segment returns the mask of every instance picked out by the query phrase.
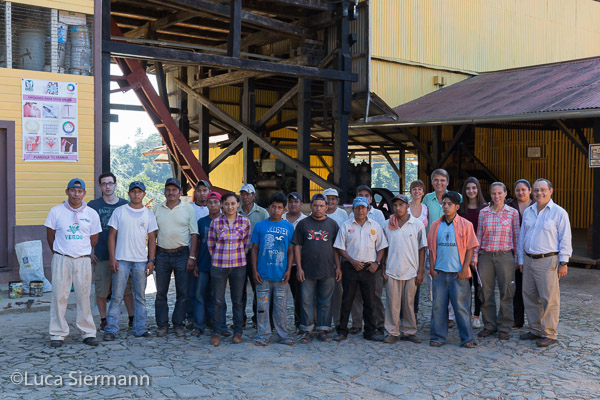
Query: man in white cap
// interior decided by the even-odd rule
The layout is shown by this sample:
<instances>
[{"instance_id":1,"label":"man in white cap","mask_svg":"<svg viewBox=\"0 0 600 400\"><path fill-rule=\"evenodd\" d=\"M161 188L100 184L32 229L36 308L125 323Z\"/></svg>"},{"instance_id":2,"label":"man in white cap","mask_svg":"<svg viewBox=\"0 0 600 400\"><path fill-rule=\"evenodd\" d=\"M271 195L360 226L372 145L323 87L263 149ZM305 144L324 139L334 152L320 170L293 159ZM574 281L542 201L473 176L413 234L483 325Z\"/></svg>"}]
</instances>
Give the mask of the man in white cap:
<instances>
[{"instance_id":1,"label":"man in white cap","mask_svg":"<svg viewBox=\"0 0 600 400\"><path fill-rule=\"evenodd\" d=\"M69 296L72 285L75 291L77 306L77 313L76 324L82 335L84 344L97 347L96 330L90 307L90 295L92 276L91 258L92 249L98 239L98 235L102 230L98 213L86 205L83 199L86 194L85 183L82 179L75 178L69 182L65 191L68 198L66 202L56 206L51 209L45 222L48 244L53 253L52 262L52 297L50 311L50 321L49 332L51 336L51 347L61 347L69 332L69 328L65 315Z\"/></svg>"},{"instance_id":2,"label":"man in white cap","mask_svg":"<svg viewBox=\"0 0 600 400\"><path fill-rule=\"evenodd\" d=\"M241 204L238 210L239 214L249 219L251 226L251 232L253 231L255 224L268 218L269 218L269 212L255 203L256 193L254 186L248 183L241 186L240 191ZM254 281L251 263L251 251L247 252L246 259L248 262L246 267L247 279L250 281L253 292L253 313L252 322L255 327L257 323L256 285ZM243 326L245 326L247 318L245 312L247 301L247 283L243 285L242 303L244 312L243 319Z\"/></svg>"},{"instance_id":3,"label":"man in white cap","mask_svg":"<svg viewBox=\"0 0 600 400\"><path fill-rule=\"evenodd\" d=\"M328 207L326 213L327 217L332 219L337 222L338 226L341 226L348 218L348 214L344 209L338 208L339 196L337 190L332 188L329 188L324 190L323 194L327 197L327 205ZM335 283L334 292L331 299L331 309L334 325L337 329L339 322L342 300L342 283L340 281Z\"/></svg>"}]
</instances>

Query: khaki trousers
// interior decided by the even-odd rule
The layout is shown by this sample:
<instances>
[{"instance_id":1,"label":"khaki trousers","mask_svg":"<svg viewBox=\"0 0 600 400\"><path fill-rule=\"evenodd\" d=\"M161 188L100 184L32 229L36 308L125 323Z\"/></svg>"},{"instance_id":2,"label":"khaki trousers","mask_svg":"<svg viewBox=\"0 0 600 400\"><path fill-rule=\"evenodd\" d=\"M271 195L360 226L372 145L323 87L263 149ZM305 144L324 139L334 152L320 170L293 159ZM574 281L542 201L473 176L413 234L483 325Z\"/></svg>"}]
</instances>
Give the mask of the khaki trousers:
<instances>
[{"instance_id":1,"label":"khaki trousers","mask_svg":"<svg viewBox=\"0 0 600 400\"><path fill-rule=\"evenodd\" d=\"M417 332L417 323L414 311L414 300L417 288L415 284L416 277L408 280L398 280L388 277L385 285L386 289L386 299L387 307L385 311L385 330L392 336L399 336L401 331L403 335L415 335ZM402 309L402 329L400 329L400 313Z\"/></svg>"},{"instance_id":2,"label":"khaki trousers","mask_svg":"<svg viewBox=\"0 0 600 400\"><path fill-rule=\"evenodd\" d=\"M385 315L384 306L382 301L383 287L383 278L381 274L381 269L378 269L375 273L375 288L373 302L373 319L375 324L378 329L384 326L384 321ZM357 291L354 300L351 311L352 319L352 327L357 328L362 328L362 322L363 308L361 296L359 291Z\"/></svg>"},{"instance_id":3,"label":"khaki trousers","mask_svg":"<svg viewBox=\"0 0 600 400\"><path fill-rule=\"evenodd\" d=\"M525 255L523 270L523 301L531 333L552 339L557 339L557 326L559 321L560 307L560 294L558 274L557 270L559 259L558 255L535 260Z\"/></svg>"},{"instance_id":4,"label":"khaki trousers","mask_svg":"<svg viewBox=\"0 0 600 400\"><path fill-rule=\"evenodd\" d=\"M481 312L484 328L494 331L510 332L513 324L513 299L515 291L515 264L514 257L511 251L507 251L487 252L482 250L479 257L478 270L482 284L481 291L483 296L481 308ZM495 289L497 281L500 297L500 303L499 310L496 312Z\"/></svg>"},{"instance_id":5,"label":"khaki trousers","mask_svg":"<svg viewBox=\"0 0 600 400\"><path fill-rule=\"evenodd\" d=\"M77 309L76 324L80 331L84 339L88 337L96 337L96 329L91 312L90 303L90 295L92 279L92 272L91 261L89 257L82 257L76 259L54 253L51 264L52 272L52 295L50 311L50 319L49 332L51 336L51 340L63 340L69 335L69 326L65 317L68 301L72 286L74 287Z\"/></svg>"}]
</instances>

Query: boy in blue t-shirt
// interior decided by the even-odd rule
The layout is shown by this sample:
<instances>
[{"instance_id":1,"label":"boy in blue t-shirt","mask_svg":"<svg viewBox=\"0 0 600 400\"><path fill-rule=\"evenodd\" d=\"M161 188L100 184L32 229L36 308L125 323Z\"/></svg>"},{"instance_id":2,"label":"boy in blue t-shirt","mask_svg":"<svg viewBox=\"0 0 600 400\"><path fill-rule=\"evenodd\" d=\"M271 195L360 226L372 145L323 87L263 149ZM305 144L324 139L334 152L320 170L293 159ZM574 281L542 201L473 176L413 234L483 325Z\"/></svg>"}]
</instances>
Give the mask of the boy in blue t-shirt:
<instances>
[{"instance_id":1,"label":"boy in blue t-shirt","mask_svg":"<svg viewBox=\"0 0 600 400\"><path fill-rule=\"evenodd\" d=\"M294 343L287 330L287 317L286 313L287 299L287 284L291 272L293 248L292 241L294 229L292 224L282 219L287 203L287 197L279 191L270 197L268 210L269 218L259 222L254 227L251 238L252 245L251 258L254 279L256 283L257 309L258 314L257 321L258 333L254 343L259 346L266 346L271 335L271 327L269 315L270 311L270 303L273 303L273 324L282 344L293 345Z\"/></svg>"}]
</instances>

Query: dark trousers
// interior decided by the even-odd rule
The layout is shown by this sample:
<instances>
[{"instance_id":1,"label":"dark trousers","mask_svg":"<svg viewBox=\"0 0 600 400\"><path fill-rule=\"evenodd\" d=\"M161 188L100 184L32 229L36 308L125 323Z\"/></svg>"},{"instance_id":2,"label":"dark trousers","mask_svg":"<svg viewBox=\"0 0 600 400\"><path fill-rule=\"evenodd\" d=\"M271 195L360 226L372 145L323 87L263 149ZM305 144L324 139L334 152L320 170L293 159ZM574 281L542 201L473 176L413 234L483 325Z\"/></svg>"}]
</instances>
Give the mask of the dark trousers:
<instances>
[{"instance_id":1,"label":"dark trousers","mask_svg":"<svg viewBox=\"0 0 600 400\"><path fill-rule=\"evenodd\" d=\"M480 296L481 287L477 279L476 274L477 273L473 272L474 277L470 278L469 281L470 285L472 285L474 289L474 310L472 315L475 316L480 316L482 303Z\"/></svg>"},{"instance_id":2,"label":"dark trousers","mask_svg":"<svg viewBox=\"0 0 600 400\"><path fill-rule=\"evenodd\" d=\"M188 273L185 271L190 249L186 248L176 253L167 253L159 250L156 255L156 286L157 290L155 304L155 317L157 326L161 327L169 325L168 319L169 309L167 301L167 297L172 272L174 274L176 291L176 301L174 310L172 316L172 322L174 326L183 326L186 313L186 306L188 290Z\"/></svg>"},{"instance_id":3,"label":"dark trousers","mask_svg":"<svg viewBox=\"0 0 600 400\"><path fill-rule=\"evenodd\" d=\"M372 336L376 333L376 328L373 316L373 305L375 286L374 274L364 269L360 271L356 271L350 263L345 261L342 265L342 283L343 291L339 330L340 334L348 335L348 323L356 291L360 290L361 297L363 304L364 337L368 338ZM374 273L380 273L379 270Z\"/></svg>"},{"instance_id":4,"label":"dark trousers","mask_svg":"<svg viewBox=\"0 0 600 400\"><path fill-rule=\"evenodd\" d=\"M230 293L232 306L234 330L233 334L242 334L243 330L243 314L242 287L245 286L246 276L246 267L226 268L211 267L211 283L214 294L214 303L212 315L212 330L213 334L220 334L223 322L222 317L223 308L225 303L225 295L227 283L229 279Z\"/></svg>"},{"instance_id":5,"label":"dark trousers","mask_svg":"<svg viewBox=\"0 0 600 400\"><path fill-rule=\"evenodd\" d=\"M188 287L186 307L186 318L187 322L195 322L196 294L198 282L198 278L196 278L192 272L188 272Z\"/></svg>"},{"instance_id":6,"label":"dark trousers","mask_svg":"<svg viewBox=\"0 0 600 400\"><path fill-rule=\"evenodd\" d=\"M253 313L252 319L253 323L257 323L257 309L256 288L256 284L253 277L253 271L252 267L250 263L250 257L251 253L249 251L246 255L247 264L246 266L247 280L249 280L252 288L253 296L253 303L252 307ZM243 287L242 297L243 311L243 321L245 322L247 319L246 315L247 297L247 284L245 280Z\"/></svg>"},{"instance_id":7,"label":"dark trousers","mask_svg":"<svg viewBox=\"0 0 600 400\"><path fill-rule=\"evenodd\" d=\"M288 282L292 294L294 305L294 319L295 327L298 328L300 324L301 317L300 314L302 306L302 300L300 288L300 283L297 279L297 266L293 265L291 270L291 274Z\"/></svg>"},{"instance_id":8,"label":"dark trousers","mask_svg":"<svg viewBox=\"0 0 600 400\"><path fill-rule=\"evenodd\" d=\"M516 286L515 294L513 300L513 305L514 325L520 327L524 326L524 318L525 312L522 293L522 287L523 275L518 268L515 272L515 282Z\"/></svg>"}]
</instances>

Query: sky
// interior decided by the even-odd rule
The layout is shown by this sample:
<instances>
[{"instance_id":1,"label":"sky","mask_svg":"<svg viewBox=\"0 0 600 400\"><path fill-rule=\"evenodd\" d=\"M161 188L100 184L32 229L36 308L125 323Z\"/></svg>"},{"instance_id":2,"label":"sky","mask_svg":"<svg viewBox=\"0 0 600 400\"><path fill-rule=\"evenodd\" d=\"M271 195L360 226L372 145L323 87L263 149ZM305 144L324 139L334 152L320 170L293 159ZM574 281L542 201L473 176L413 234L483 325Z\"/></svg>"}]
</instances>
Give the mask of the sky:
<instances>
[{"instance_id":1,"label":"sky","mask_svg":"<svg viewBox=\"0 0 600 400\"><path fill-rule=\"evenodd\" d=\"M157 132L146 112L111 110L111 114L117 114L119 117L119 123L111 123L111 146L120 146L128 143L132 145L135 141L135 133L138 127L141 128L144 138L155 132ZM111 103L116 104L141 105L134 92L130 90L124 93L118 92L111 94ZM115 64L111 64L111 75L122 75L119 67ZM148 76L155 89L157 88L156 78L153 74ZM117 82L111 82L111 90L119 88Z\"/></svg>"}]
</instances>

